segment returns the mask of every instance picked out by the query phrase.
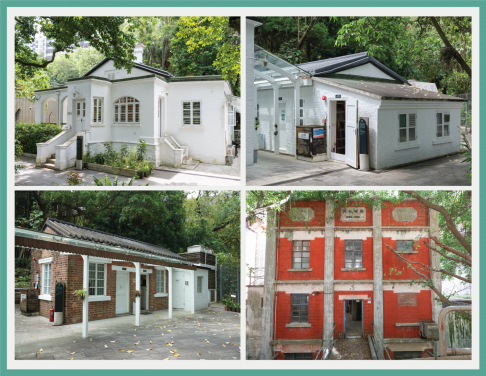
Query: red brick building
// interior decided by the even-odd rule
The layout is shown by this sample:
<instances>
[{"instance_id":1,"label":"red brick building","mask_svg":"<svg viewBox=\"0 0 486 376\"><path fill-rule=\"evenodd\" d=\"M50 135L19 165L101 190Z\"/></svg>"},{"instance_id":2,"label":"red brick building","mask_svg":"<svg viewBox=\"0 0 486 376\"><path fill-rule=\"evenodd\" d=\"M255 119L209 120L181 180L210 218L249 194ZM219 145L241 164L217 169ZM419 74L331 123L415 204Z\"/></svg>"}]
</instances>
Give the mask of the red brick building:
<instances>
[{"instance_id":1,"label":"red brick building","mask_svg":"<svg viewBox=\"0 0 486 376\"><path fill-rule=\"evenodd\" d=\"M169 310L171 316L173 308L192 312L206 308L209 303L215 300L216 282L215 276L216 258L210 251L198 246L189 247L187 254L177 254L163 247L150 244L80 226L54 219L48 219L42 229L43 233L59 236L66 243L71 240L90 243L103 249L105 246L125 252L139 254L145 262L140 262L140 310L145 311ZM31 253L31 280L39 292L40 315L48 317L50 309L55 307L56 296L55 291L57 282L61 282L64 286L62 310L62 324L83 322L83 303L72 293L83 288L83 269L85 260L89 263L88 276L88 321L109 318L124 314L135 314L136 267L133 262L118 260L114 257L98 257L48 250L34 249ZM150 259L162 259L177 267L160 266L150 262Z\"/></svg>"},{"instance_id":2,"label":"red brick building","mask_svg":"<svg viewBox=\"0 0 486 376\"><path fill-rule=\"evenodd\" d=\"M437 232L438 222L437 212L430 210L414 199L397 204L387 203L380 208L351 204L336 209L333 202L311 201L292 203L291 208L278 214L274 233L268 238L266 252L264 301L262 325L261 359L315 359L317 354L331 344L334 339L367 337L372 334L378 352L377 357L383 359L402 359L428 356L425 350L433 348L433 341L420 337L420 321L437 320L440 304L433 300L434 294L428 287L410 281L419 279L386 245L393 247L406 259L438 267L440 260L422 241L429 242L428 231ZM440 276L433 275L434 282L440 286Z\"/></svg>"}]
</instances>

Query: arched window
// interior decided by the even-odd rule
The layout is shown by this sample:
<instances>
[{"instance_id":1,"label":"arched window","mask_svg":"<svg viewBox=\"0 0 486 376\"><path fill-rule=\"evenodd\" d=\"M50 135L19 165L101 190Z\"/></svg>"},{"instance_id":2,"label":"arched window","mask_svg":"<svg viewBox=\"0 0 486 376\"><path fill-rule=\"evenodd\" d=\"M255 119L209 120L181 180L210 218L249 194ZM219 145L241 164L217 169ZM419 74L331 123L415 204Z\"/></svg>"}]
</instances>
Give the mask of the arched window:
<instances>
[{"instance_id":1,"label":"arched window","mask_svg":"<svg viewBox=\"0 0 486 376\"><path fill-rule=\"evenodd\" d=\"M136 123L140 122L139 117L139 101L134 98L130 97L122 97L115 102L115 123Z\"/></svg>"}]
</instances>

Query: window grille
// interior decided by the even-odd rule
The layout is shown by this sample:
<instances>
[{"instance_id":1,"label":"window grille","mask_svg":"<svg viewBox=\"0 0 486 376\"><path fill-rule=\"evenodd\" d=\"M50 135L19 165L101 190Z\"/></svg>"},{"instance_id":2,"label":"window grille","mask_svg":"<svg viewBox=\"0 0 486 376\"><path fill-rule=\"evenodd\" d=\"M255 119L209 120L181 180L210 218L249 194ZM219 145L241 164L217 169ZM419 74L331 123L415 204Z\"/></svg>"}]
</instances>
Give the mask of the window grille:
<instances>
[{"instance_id":1,"label":"window grille","mask_svg":"<svg viewBox=\"0 0 486 376\"><path fill-rule=\"evenodd\" d=\"M139 102L137 99L130 97L122 97L115 102L115 123L139 123L140 121L139 117L140 111L140 107Z\"/></svg>"},{"instance_id":2,"label":"window grille","mask_svg":"<svg viewBox=\"0 0 486 376\"><path fill-rule=\"evenodd\" d=\"M157 270L156 273L156 293L165 293L165 271L163 270Z\"/></svg>"},{"instance_id":3,"label":"window grille","mask_svg":"<svg viewBox=\"0 0 486 376\"><path fill-rule=\"evenodd\" d=\"M408 142L417 140L416 129L416 119L417 117L415 113L411 113L407 114L399 114L399 142Z\"/></svg>"},{"instance_id":4,"label":"window grille","mask_svg":"<svg viewBox=\"0 0 486 376\"><path fill-rule=\"evenodd\" d=\"M183 125L201 125L201 102L199 101L185 101L187 102L183 102L182 109L183 107Z\"/></svg>"},{"instance_id":5,"label":"window grille","mask_svg":"<svg viewBox=\"0 0 486 376\"><path fill-rule=\"evenodd\" d=\"M93 123L101 123L102 121L102 99L100 98L94 98L93 103Z\"/></svg>"},{"instance_id":6,"label":"window grille","mask_svg":"<svg viewBox=\"0 0 486 376\"><path fill-rule=\"evenodd\" d=\"M285 353L284 355L284 359L287 360L312 360L313 358L313 354L311 353Z\"/></svg>"},{"instance_id":7,"label":"window grille","mask_svg":"<svg viewBox=\"0 0 486 376\"><path fill-rule=\"evenodd\" d=\"M101 296L105 295L105 264L89 263L89 295L101 295Z\"/></svg>"},{"instance_id":8,"label":"window grille","mask_svg":"<svg viewBox=\"0 0 486 376\"><path fill-rule=\"evenodd\" d=\"M202 293L203 291L203 278L202 276L198 276L197 279L197 293Z\"/></svg>"},{"instance_id":9,"label":"window grille","mask_svg":"<svg viewBox=\"0 0 486 376\"><path fill-rule=\"evenodd\" d=\"M42 291L43 295L49 295L51 292L51 263L45 263L43 264L42 265L42 284L43 282Z\"/></svg>"}]
</instances>

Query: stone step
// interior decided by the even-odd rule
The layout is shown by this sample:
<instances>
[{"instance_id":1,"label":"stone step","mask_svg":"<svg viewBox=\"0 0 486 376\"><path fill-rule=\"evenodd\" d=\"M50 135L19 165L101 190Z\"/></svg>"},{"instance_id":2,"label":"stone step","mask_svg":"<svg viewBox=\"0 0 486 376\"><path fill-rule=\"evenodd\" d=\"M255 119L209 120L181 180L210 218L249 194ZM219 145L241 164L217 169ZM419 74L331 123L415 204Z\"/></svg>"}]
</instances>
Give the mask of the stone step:
<instances>
[{"instance_id":1,"label":"stone step","mask_svg":"<svg viewBox=\"0 0 486 376\"><path fill-rule=\"evenodd\" d=\"M190 157L184 157L182 161L182 164L185 165L190 164L192 160L192 158Z\"/></svg>"},{"instance_id":2,"label":"stone step","mask_svg":"<svg viewBox=\"0 0 486 376\"><path fill-rule=\"evenodd\" d=\"M51 158L54 159L55 159L56 155L55 157L55 153L53 154L51 154Z\"/></svg>"},{"instance_id":3,"label":"stone step","mask_svg":"<svg viewBox=\"0 0 486 376\"><path fill-rule=\"evenodd\" d=\"M46 163L42 164L42 167L47 168L54 170L55 169L55 165L51 163Z\"/></svg>"},{"instance_id":4,"label":"stone step","mask_svg":"<svg viewBox=\"0 0 486 376\"><path fill-rule=\"evenodd\" d=\"M55 164L55 159L51 158L47 158L46 161L46 163Z\"/></svg>"},{"instance_id":5,"label":"stone step","mask_svg":"<svg viewBox=\"0 0 486 376\"><path fill-rule=\"evenodd\" d=\"M183 164L181 165L181 169L188 169L193 170L198 166L200 162L198 161L192 160L187 164Z\"/></svg>"}]
</instances>

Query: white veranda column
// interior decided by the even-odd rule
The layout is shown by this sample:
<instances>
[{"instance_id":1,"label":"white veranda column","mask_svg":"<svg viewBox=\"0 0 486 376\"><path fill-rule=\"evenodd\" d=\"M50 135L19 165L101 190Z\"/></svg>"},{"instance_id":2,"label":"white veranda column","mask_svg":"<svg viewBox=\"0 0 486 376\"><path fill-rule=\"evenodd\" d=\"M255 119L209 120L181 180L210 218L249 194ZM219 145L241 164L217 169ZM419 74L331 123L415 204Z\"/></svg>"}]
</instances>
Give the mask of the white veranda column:
<instances>
[{"instance_id":1,"label":"white veranda column","mask_svg":"<svg viewBox=\"0 0 486 376\"><path fill-rule=\"evenodd\" d=\"M169 318L170 320L173 316L173 290L172 271L172 267L167 267L168 275L168 312Z\"/></svg>"},{"instance_id":2,"label":"white veranda column","mask_svg":"<svg viewBox=\"0 0 486 376\"><path fill-rule=\"evenodd\" d=\"M86 297L83 301L82 324L82 338L88 338L88 312L89 284L89 256L85 255L82 255L83 261L83 287L88 293Z\"/></svg>"},{"instance_id":3,"label":"white veranda column","mask_svg":"<svg viewBox=\"0 0 486 376\"><path fill-rule=\"evenodd\" d=\"M295 142L296 132L296 128L300 123L300 89L301 79L297 78L294 82L294 126L290 134L290 139L288 133L287 138L290 142L291 150L295 151L295 159L297 159L296 140Z\"/></svg>"},{"instance_id":4,"label":"white veranda column","mask_svg":"<svg viewBox=\"0 0 486 376\"><path fill-rule=\"evenodd\" d=\"M190 285L190 289L191 293L190 295L191 303L191 313L194 314L195 312L195 291L197 287L197 284L195 278L195 271L193 270L189 270L190 279L190 283L192 283L192 288Z\"/></svg>"},{"instance_id":5,"label":"white veranda column","mask_svg":"<svg viewBox=\"0 0 486 376\"><path fill-rule=\"evenodd\" d=\"M273 132L278 129L278 133L280 133L281 131L278 126L279 122L279 102L278 98L279 92L278 83L275 83L271 86L273 87L274 97L274 121L270 128L270 131ZM278 134L274 137L274 152L275 154L279 154L279 150L280 148L279 143L279 139L280 135ZM275 124L277 124L277 128L275 128Z\"/></svg>"},{"instance_id":6,"label":"white veranda column","mask_svg":"<svg viewBox=\"0 0 486 376\"><path fill-rule=\"evenodd\" d=\"M140 309L141 297L136 297L135 300L135 326L140 326ZM138 291L141 291L140 281L141 277L141 270L140 263L138 262L134 262L135 267L136 271L136 285L135 289Z\"/></svg>"}]
</instances>

